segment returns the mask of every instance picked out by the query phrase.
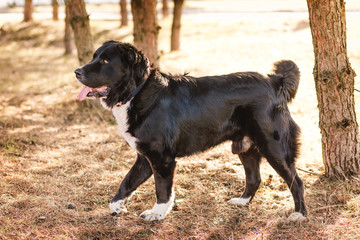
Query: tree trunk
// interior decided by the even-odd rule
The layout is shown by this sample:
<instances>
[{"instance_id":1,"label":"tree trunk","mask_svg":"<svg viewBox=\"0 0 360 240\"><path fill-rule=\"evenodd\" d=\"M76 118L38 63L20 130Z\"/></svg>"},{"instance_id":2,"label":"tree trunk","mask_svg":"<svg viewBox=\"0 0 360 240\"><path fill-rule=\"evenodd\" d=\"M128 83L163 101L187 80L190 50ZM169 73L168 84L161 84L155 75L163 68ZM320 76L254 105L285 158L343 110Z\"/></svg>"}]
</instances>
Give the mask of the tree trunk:
<instances>
[{"instance_id":1,"label":"tree trunk","mask_svg":"<svg viewBox=\"0 0 360 240\"><path fill-rule=\"evenodd\" d=\"M154 67L158 67L159 59L157 46L158 44L158 36L159 28L157 21L156 0L131 0L131 5L133 17L134 25L134 43L136 47L144 52L144 53L149 59L151 63Z\"/></svg>"},{"instance_id":2,"label":"tree trunk","mask_svg":"<svg viewBox=\"0 0 360 240\"><path fill-rule=\"evenodd\" d=\"M182 11L184 0L174 0L174 6L173 21L172 25L171 42L171 51L175 51L179 50L180 46L180 37L181 19Z\"/></svg>"},{"instance_id":3,"label":"tree trunk","mask_svg":"<svg viewBox=\"0 0 360 240\"><path fill-rule=\"evenodd\" d=\"M58 4L57 0L52 0L53 16L53 20L56 21L58 20Z\"/></svg>"},{"instance_id":4,"label":"tree trunk","mask_svg":"<svg viewBox=\"0 0 360 240\"><path fill-rule=\"evenodd\" d=\"M76 48L78 53L78 58L81 65L89 62L92 58L93 52L94 50L92 40L89 21L89 16L86 11L85 4L83 0L68 0L67 4L69 8L70 16L70 23L72 27L74 35Z\"/></svg>"},{"instance_id":5,"label":"tree trunk","mask_svg":"<svg viewBox=\"0 0 360 240\"><path fill-rule=\"evenodd\" d=\"M126 0L120 0L120 6L121 22L121 27L126 26L128 26L128 22L127 9L127 5Z\"/></svg>"},{"instance_id":6,"label":"tree trunk","mask_svg":"<svg viewBox=\"0 0 360 240\"><path fill-rule=\"evenodd\" d=\"M23 21L26 22L28 22L32 20L32 0L25 0L24 11L24 17Z\"/></svg>"},{"instance_id":7,"label":"tree trunk","mask_svg":"<svg viewBox=\"0 0 360 240\"><path fill-rule=\"evenodd\" d=\"M163 18L164 18L168 17L169 13L168 2L168 0L162 0L162 10Z\"/></svg>"},{"instance_id":8,"label":"tree trunk","mask_svg":"<svg viewBox=\"0 0 360 240\"><path fill-rule=\"evenodd\" d=\"M354 81L355 73L351 67L347 56L346 33L345 2L342 0L307 0L315 57L315 65L313 71L315 81L319 111L319 125L322 137L322 152L326 175L332 178L345 179L360 174L360 150L358 126L356 119L354 103Z\"/></svg>"},{"instance_id":9,"label":"tree trunk","mask_svg":"<svg viewBox=\"0 0 360 240\"><path fill-rule=\"evenodd\" d=\"M69 6L67 5L65 5L65 32L64 37L65 55L68 55L72 53L73 46L72 41L72 32L70 22L70 13Z\"/></svg>"}]
</instances>

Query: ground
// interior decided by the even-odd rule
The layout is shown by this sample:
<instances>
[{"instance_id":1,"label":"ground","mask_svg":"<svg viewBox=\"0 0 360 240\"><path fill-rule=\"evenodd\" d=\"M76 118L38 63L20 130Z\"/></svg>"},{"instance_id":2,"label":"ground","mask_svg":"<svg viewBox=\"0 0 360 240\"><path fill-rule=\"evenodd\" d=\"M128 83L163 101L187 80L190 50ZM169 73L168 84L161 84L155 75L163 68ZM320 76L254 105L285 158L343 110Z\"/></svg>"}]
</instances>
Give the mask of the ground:
<instances>
[{"instance_id":1,"label":"ground","mask_svg":"<svg viewBox=\"0 0 360 240\"><path fill-rule=\"evenodd\" d=\"M273 62L283 59L293 59L298 65L302 74L299 90L295 99L290 106L291 113L302 129L301 141L302 145L301 152L297 162L298 172L304 182L309 215L305 221L292 223L286 219L293 211L293 202L289 189L264 159L261 169L262 182L259 190L249 207L239 207L228 204L228 200L241 194L245 186L245 178L242 166L237 156L231 154L231 143L225 143L207 152L178 160L175 191L176 199L174 210L162 221L146 222L138 217L141 212L152 207L155 202L153 178L146 182L134 195L128 205L128 213L114 217L109 214L108 204L123 178L134 162L135 154L117 133L115 122L110 113L103 109L94 101L79 102L75 98L81 87L74 77L73 70L79 66L75 52L69 56L63 56L63 21L55 22L49 19L50 7L36 7L33 23L21 23L21 8L4 9L0 16L0 239L360 239L360 179L354 179L344 182L332 182L323 176L324 169L322 161L317 105L312 73L313 57L311 37L306 9L306 1L255 1L212 1L187 1L183 17L181 51L169 53L171 18L159 19L160 31L159 42L161 70L172 73L188 72L196 76L222 74L238 71L258 71L265 74L271 72ZM95 47L109 39L132 42L132 27L119 28L120 23L116 18L117 5L88 5ZM348 48L350 61L356 72L360 73L360 29L359 5L350 0L347 4ZM360 97L359 93L355 92L357 103ZM357 77L355 88L359 88Z\"/></svg>"}]
</instances>

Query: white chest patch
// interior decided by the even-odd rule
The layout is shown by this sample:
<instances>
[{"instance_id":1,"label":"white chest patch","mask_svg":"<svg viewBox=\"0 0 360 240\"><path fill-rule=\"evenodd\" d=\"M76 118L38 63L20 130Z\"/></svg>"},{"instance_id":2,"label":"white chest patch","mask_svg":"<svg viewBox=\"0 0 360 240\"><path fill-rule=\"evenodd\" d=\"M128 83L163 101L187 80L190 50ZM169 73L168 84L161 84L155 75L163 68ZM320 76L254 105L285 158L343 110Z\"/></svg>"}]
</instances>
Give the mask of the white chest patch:
<instances>
[{"instance_id":1,"label":"white chest patch","mask_svg":"<svg viewBox=\"0 0 360 240\"><path fill-rule=\"evenodd\" d=\"M131 102L129 102L124 105L119 106L115 106L112 110L114 116L117 122L119 132L130 146L132 148L137 151L136 144L137 139L128 132L129 127L128 122L128 110L130 103Z\"/></svg>"}]
</instances>

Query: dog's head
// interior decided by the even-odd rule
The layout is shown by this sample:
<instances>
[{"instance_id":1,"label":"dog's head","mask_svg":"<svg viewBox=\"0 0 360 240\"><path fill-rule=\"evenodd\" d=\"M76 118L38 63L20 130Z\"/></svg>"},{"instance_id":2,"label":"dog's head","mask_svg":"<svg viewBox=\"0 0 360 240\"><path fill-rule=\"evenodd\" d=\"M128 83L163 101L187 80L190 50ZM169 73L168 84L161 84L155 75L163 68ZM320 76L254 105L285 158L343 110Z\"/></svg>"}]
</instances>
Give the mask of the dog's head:
<instances>
[{"instance_id":1,"label":"dog's head","mask_svg":"<svg viewBox=\"0 0 360 240\"><path fill-rule=\"evenodd\" d=\"M149 62L142 52L138 50L130 44L126 43L122 43L115 41L107 41L99 48L95 52L92 60L88 63L75 70L75 74L78 81L85 85L78 96L79 100L83 100L87 97L104 97L106 104L110 107L112 107L118 103L123 101L136 90L136 89L148 76L150 69Z\"/></svg>"}]
</instances>

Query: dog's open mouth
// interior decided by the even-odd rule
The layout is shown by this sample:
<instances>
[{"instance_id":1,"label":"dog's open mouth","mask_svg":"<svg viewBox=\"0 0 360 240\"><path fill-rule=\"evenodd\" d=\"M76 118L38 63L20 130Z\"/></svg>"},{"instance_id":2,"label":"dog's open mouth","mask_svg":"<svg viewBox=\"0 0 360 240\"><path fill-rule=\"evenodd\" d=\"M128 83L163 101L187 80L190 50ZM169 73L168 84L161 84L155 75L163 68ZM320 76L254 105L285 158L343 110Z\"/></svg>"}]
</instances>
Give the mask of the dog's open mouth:
<instances>
[{"instance_id":1,"label":"dog's open mouth","mask_svg":"<svg viewBox=\"0 0 360 240\"><path fill-rule=\"evenodd\" d=\"M91 88L87 86L84 86L78 95L77 98L81 101L85 99L87 98L85 97L94 97L98 98L106 96L109 94L110 88L106 86L101 87L97 88Z\"/></svg>"}]
</instances>

